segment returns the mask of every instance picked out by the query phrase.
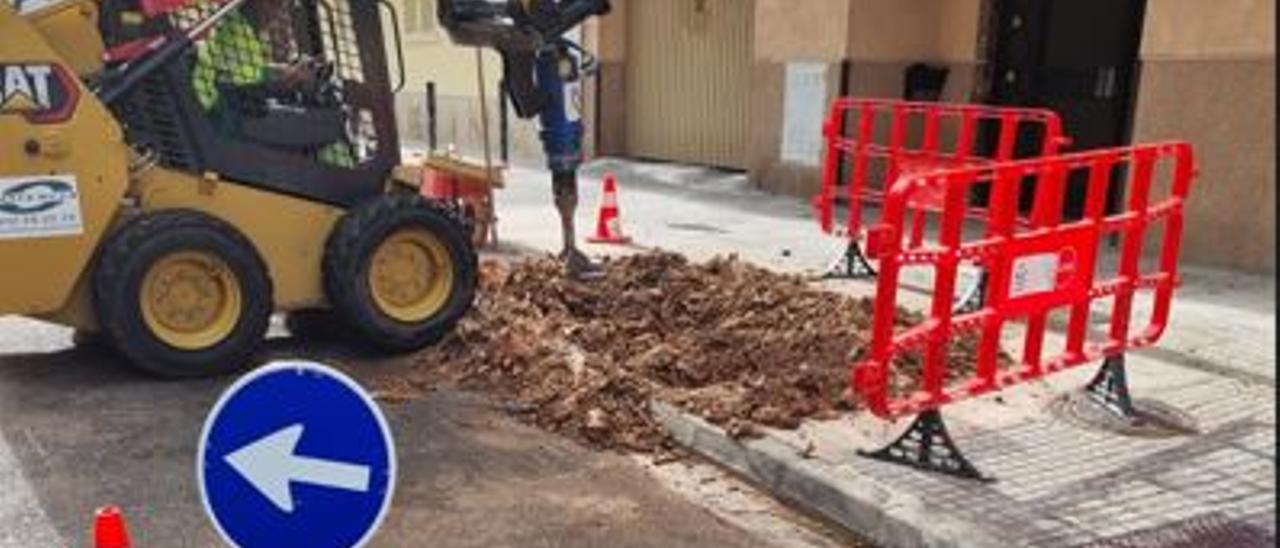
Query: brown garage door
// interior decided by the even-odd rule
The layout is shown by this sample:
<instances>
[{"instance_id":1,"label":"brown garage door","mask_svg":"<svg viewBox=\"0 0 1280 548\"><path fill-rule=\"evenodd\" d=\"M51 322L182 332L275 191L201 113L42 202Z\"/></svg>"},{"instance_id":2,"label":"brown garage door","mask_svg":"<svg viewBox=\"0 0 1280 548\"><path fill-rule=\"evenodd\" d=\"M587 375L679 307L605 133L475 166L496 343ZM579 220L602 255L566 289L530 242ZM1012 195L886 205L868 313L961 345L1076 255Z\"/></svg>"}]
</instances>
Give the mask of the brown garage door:
<instances>
[{"instance_id":1,"label":"brown garage door","mask_svg":"<svg viewBox=\"0 0 1280 548\"><path fill-rule=\"evenodd\" d=\"M634 0L628 3L627 136L630 154L638 157L746 169L753 0Z\"/></svg>"}]
</instances>

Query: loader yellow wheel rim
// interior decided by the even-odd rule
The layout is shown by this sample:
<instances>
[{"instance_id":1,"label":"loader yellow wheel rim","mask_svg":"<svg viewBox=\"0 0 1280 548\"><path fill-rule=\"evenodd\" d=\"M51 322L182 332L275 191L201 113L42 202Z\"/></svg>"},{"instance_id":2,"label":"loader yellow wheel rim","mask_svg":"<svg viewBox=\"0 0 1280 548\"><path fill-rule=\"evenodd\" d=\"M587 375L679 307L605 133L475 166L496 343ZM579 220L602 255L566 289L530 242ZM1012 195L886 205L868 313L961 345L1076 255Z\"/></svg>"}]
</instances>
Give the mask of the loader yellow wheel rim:
<instances>
[{"instance_id":1,"label":"loader yellow wheel rim","mask_svg":"<svg viewBox=\"0 0 1280 548\"><path fill-rule=\"evenodd\" d=\"M139 297L142 316L147 327L159 339L170 346L184 350L201 350L214 346L231 335L240 318L242 303L241 287L236 276L222 259L206 253L185 251L170 254L153 263L144 276Z\"/></svg>"},{"instance_id":2,"label":"loader yellow wheel rim","mask_svg":"<svg viewBox=\"0 0 1280 548\"><path fill-rule=\"evenodd\" d=\"M420 228L411 228L394 232L381 243L372 254L368 277L369 290L376 307L387 316L403 323L417 323L432 317L445 305L454 285L454 270L451 256L443 243L435 234Z\"/></svg>"}]
</instances>

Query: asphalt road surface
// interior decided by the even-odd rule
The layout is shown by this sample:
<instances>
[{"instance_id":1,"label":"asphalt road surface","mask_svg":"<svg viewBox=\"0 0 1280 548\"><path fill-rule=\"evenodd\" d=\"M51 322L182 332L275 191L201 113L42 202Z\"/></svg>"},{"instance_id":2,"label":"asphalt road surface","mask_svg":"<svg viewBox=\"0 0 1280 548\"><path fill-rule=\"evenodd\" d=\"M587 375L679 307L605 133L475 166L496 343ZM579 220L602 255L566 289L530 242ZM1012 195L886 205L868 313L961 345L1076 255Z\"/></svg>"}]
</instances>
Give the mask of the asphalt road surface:
<instances>
[{"instance_id":1,"label":"asphalt road surface","mask_svg":"<svg viewBox=\"0 0 1280 548\"><path fill-rule=\"evenodd\" d=\"M107 350L71 347L68 331L13 317L0 320L0 546L86 546L94 508L111 503L123 508L136 546L217 546L221 543L201 508L193 467L198 437L206 412L233 378L191 381L160 381L134 372ZM384 406L396 438L400 472L393 508L372 546L490 547L495 546L758 546L767 543L658 483L630 458L589 451L565 439L517 424L476 396L444 391L414 402ZM318 343L277 338L266 353L347 363L343 368L356 375L393 373L403 362L354 358Z\"/></svg>"}]
</instances>

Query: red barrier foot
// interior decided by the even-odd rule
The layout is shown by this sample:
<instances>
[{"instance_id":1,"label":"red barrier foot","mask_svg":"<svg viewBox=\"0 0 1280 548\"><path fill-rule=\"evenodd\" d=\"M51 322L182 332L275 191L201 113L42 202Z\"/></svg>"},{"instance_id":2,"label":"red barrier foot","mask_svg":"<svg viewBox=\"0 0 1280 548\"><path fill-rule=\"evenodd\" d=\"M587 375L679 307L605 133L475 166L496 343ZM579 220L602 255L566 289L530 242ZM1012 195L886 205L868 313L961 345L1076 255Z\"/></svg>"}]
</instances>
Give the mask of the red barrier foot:
<instances>
[{"instance_id":1,"label":"red barrier foot","mask_svg":"<svg viewBox=\"0 0 1280 548\"><path fill-rule=\"evenodd\" d=\"M823 274L822 279L861 279L874 278L877 274L863 253L857 241L853 240L849 244L844 253L829 267L827 272Z\"/></svg>"},{"instance_id":2,"label":"red barrier foot","mask_svg":"<svg viewBox=\"0 0 1280 548\"><path fill-rule=\"evenodd\" d=\"M906 431L892 443L876 451L857 451L860 456L907 466L922 470L985 483L995 481L980 472L965 458L949 435L939 411L935 409L920 413Z\"/></svg>"},{"instance_id":3,"label":"red barrier foot","mask_svg":"<svg viewBox=\"0 0 1280 548\"><path fill-rule=\"evenodd\" d=\"M1128 389L1124 353L1106 358L1098 372L1085 388L1086 393L1094 401L1109 411L1124 419L1140 423L1143 419L1141 413L1134 406Z\"/></svg>"}]
</instances>

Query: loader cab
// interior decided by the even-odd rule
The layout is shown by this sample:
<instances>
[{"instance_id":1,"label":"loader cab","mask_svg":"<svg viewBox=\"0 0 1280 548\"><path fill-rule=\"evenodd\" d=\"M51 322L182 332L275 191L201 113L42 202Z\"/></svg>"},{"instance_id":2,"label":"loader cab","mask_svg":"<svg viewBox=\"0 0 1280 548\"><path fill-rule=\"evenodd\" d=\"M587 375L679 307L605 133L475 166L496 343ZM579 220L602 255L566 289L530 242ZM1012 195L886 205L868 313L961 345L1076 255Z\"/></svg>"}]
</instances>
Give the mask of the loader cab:
<instances>
[{"instance_id":1,"label":"loader cab","mask_svg":"<svg viewBox=\"0 0 1280 548\"><path fill-rule=\"evenodd\" d=\"M380 9L394 10L387 4L358 0L248 0L232 15L223 19L173 62L154 73L113 107L125 128L127 139L144 155L166 167L199 174L214 173L224 179L348 208L381 191L392 169L401 161ZM108 51L108 64L127 63L147 38L193 27L223 5L221 1L104 0L100 25ZM311 67L307 80L299 83L287 72L303 63Z\"/></svg>"}]
</instances>

